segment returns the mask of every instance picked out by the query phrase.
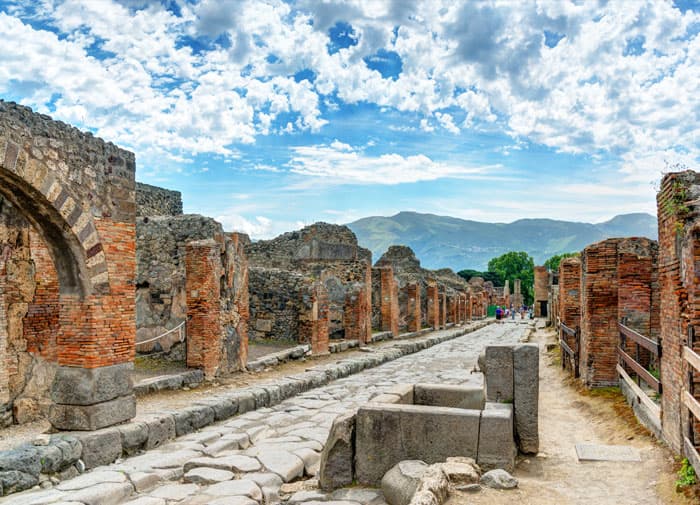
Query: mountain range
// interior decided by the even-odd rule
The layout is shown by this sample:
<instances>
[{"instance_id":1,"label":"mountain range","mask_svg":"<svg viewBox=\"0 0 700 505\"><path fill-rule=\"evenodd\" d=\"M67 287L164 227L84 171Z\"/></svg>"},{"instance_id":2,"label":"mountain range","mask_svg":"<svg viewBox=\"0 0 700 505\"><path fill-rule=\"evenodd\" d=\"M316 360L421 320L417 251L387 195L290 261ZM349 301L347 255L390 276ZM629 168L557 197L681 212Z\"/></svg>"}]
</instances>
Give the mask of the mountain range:
<instances>
[{"instance_id":1,"label":"mountain range","mask_svg":"<svg viewBox=\"0 0 700 505\"><path fill-rule=\"evenodd\" d=\"M374 262L392 245L405 245L411 247L425 268L434 269L448 267L456 271L464 269L487 270L488 260L510 251L525 251L532 256L536 265L540 265L547 259L556 254L579 251L589 244L611 237L641 236L657 239L657 217L644 213L618 215L606 222L596 224L545 219L522 219L509 223L489 223L466 220L452 217L412 212L401 212L391 217L372 216L360 219L346 225L357 235L359 245L372 250Z\"/></svg>"}]
</instances>

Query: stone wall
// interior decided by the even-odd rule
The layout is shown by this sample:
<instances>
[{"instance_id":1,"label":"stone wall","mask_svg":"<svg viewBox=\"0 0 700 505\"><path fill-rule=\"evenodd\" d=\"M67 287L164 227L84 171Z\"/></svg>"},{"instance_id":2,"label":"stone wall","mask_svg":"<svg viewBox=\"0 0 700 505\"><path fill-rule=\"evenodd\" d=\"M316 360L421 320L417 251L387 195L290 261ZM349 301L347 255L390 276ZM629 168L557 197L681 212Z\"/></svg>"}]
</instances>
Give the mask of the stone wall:
<instances>
[{"instance_id":1,"label":"stone wall","mask_svg":"<svg viewBox=\"0 0 700 505\"><path fill-rule=\"evenodd\" d=\"M146 341L176 327L185 321L187 311L185 287L185 247L187 242L210 239L222 242L224 234L221 224L210 218L198 215L140 217L136 219L136 254L137 266L136 289L136 308L137 342ZM168 351L179 342L180 336L179 332L173 332L165 338L153 343L143 345L138 347L139 352Z\"/></svg>"},{"instance_id":2,"label":"stone wall","mask_svg":"<svg viewBox=\"0 0 700 505\"><path fill-rule=\"evenodd\" d=\"M284 234L272 240L253 243L246 248L252 268L275 269L300 273L323 284L323 297L327 301L323 308L328 317L328 330L330 338L359 339L362 343L371 340L372 291L371 280L371 253L357 245L357 239L348 227L321 223L316 223L301 230ZM251 296L276 300L276 294L268 291L265 285L251 284ZM253 319L253 326L258 323Z\"/></svg>"},{"instance_id":3,"label":"stone wall","mask_svg":"<svg viewBox=\"0 0 700 505\"><path fill-rule=\"evenodd\" d=\"M135 208L134 155L100 139L16 104L0 101L0 193L32 227L48 250L58 279L59 311L55 338L55 361L58 365L53 382L51 420L55 427L66 429L91 429L127 419L135 412L131 385L126 381L133 357L134 347ZM91 386L100 377L115 381L118 386L107 393ZM53 344L49 342L38 344L48 350ZM28 271L22 275L29 279L33 274ZM16 317L9 313L6 322Z\"/></svg>"},{"instance_id":4,"label":"stone wall","mask_svg":"<svg viewBox=\"0 0 700 505\"><path fill-rule=\"evenodd\" d=\"M138 217L147 216L175 216L183 214L182 197L180 192L136 182L136 212Z\"/></svg>"}]
</instances>

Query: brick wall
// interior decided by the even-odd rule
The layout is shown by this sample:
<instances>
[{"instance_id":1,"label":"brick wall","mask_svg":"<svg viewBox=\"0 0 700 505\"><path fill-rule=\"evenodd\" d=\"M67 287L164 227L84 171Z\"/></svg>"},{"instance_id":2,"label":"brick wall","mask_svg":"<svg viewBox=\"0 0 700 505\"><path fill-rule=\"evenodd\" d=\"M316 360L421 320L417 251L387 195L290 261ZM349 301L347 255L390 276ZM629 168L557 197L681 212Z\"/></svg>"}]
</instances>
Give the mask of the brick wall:
<instances>
[{"instance_id":1,"label":"brick wall","mask_svg":"<svg viewBox=\"0 0 700 505\"><path fill-rule=\"evenodd\" d=\"M559 317L563 323L572 328L580 325L581 307L581 262L579 258L567 258L560 261L559 272Z\"/></svg>"},{"instance_id":2,"label":"brick wall","mask_svg":"<svg viewBox=\"0 0 700 505\"><path fill-rule=\"evenodd\" d=\"M687 343L688 325L700 325L696 287L698 283L697 273L698 237L696 230L698 219L697 195L700 184L700 174L690 171L668 174L664 176L657 198L657 211L659 227L659 259L658 278L660 294L660 337L663 348L663 358L661 362L661 378L664 390L662 397L662 433L665 440L674 451L681 453L683 437L688 431L687 409L682 405L682 391L687 388L688 367L682 358L682 348ZM694 380L700 379L694 374Z\"/></svg>"},{"instance_id":3,"label":"brick wall","mask_svg":"<svg viewBox=\"0 0 700 505\"><path fill-rule=\"evenodd\" d=\"M398 303L398 286L393 271L393 267L380 267L380 280L381 288L380 293L381 331L391 331L394 336L398 336L399 332L398 323L399 310Z\"/></svg>"},{"instance_id":4,"label":"brick wall","mask_svg":"<svg viewBox=\"0 0 700 505\"><path fill-rule=\"evenodd\" d=\"M298 321L299 343L310 343L313 355L323 355L329 353L328 296L326 289L322 283L315 281L316 282L306 284L301 293L302 308L298 315Z\"/></svg>"},{"instance_id":5,"label":"brick wall","mask_svg":"<svg viewBox=\"0 0 700 505\"><path fill-rule=\"evenodd\" d=\"M659 318L654 313L658 308L658 289L656 272L658 251L656 242L645 238L626 238L622 239L609 239L584 248L581 260L581 377L589 387L614 385L618 382L616 369L619 340L618 322L624 317L632 328L647 336L652 336L658 333L651 323Z\"/></svg>"}]
</instances>

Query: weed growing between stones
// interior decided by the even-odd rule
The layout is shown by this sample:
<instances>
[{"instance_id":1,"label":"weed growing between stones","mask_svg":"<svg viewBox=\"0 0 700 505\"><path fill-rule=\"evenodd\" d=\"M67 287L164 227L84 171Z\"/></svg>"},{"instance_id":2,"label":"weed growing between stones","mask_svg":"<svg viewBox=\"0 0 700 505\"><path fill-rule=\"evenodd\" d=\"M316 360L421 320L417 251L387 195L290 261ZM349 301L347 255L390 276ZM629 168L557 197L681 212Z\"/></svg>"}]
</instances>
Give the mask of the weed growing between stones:
<instances>
[{"instance_id":1,"label":"weed growing between stones","mask_svg":"<svg viewBox=\"0 0 700 505\"><path fill-rule=\"evenodd\" d=\"M690 463L687 458L683 458L681 462L681 466L677 474L676 487L679 492L684 488L695 485L697 481L695 471L693 467Z\"/></svg>"}]
</instances>

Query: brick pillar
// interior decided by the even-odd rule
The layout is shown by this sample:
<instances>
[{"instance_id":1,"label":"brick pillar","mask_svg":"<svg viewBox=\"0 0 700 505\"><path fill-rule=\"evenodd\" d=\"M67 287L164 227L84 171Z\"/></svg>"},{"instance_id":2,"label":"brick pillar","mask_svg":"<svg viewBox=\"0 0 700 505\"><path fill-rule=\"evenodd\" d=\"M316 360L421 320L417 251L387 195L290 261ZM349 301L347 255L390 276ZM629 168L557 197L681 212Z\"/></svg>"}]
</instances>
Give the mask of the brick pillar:
<instances>
[{"instance_id":1,"label":"brick pillar","mask_svg":"<svg viewBox=\"0 0 700 505\"><path fill-rule=\"evenodd\" d=\"M346 339L357 340L361 343L367 343L371 341L371 279L368 283L358 283L350 289L345 298L343 314L343 319Z\"/></svg>"},{"instance_id":2,"label":"brick pillar","mask_svg":"<svg viewBox=\"0 0 700 505\"><path fill-rule=\"evenodd\" d=\"M580 297L581 281L581 261L577 258L567 258L561 261L559 269L559 317L564 324L572 328L580 325L581 305Z\"/></svg>"},{"instance_id":3,"label":"brick pillar","mask_svg":"<svg viewBox=\"0 0 700 505\"><path fill-rule=\"evenodd\" d=\"M609 239L589 246L584 249L581 256L582 283L581 296L581 351L580 355L581 377L588 387L599 387L616 385L618 381L615 366L617 362L617 346L619 339L617 324L618 307L617 264L617 239Z\"/></svg>"},{"instance_id":4,"label":"brick pillar","mask_svg":"<svg viewBox=\"0 0 700 505\"><path fill-rule=\"evenodd\" d=\"M398 286L394 277L393 268L389 266L384 267L380 267L380 283L381 287L380 291L381 303L381 331L391 331L393 336L398 336L399 332L398 325Z\"/></svg>"},{"instance_id":5,"label":"brick pillar","mask_svg":"<svg viewBox=\"0 0 700 505\"><path fill-rule=\"evenodd\" d=\"M220 245L215 241L211 239L191 242L186 245L185 267L186 273L187 329L187 354L186 359L188 367L199 368L203 370L207 378L213 378L218 371L221 358L221 347L220 343L222 335L221 314L221 291L220 280L222 276L221 252Z\"/></svg>"},{"instance_id":6,"label":"brick pillar","mask_svg":"<svg viewBox=\"0 0 700 505\"><path fill-rule=\"evenodd\" d=\"M694 199L700 184L700 174L690 171L668 174L663 178L657 198L657 210L659 229L658 279L660 294L660 337L663 348L663 357L661 361L661 377L664 389L661 401L662 434L664 439L675 452L682 453L683 439L689 429L687 408L683 406L682 397L683 390L688 388L688 377L689 369L682 357L683 347L687 344L688 326L693 324L696 335L700 336L699 297L697 292L700 249L700 235L697 231L698 209ZM700 353L700 347L696 343L695 351ZM700 378L694 373L696 384Z\"/></svg>"},{"instance_id":7,"label":"brick pillar","mask_svg":"<svg viewBox=\"0 0 700 505\"><path fill-rule=\"evenodd\" d=\"M329 303L327 291L322 283L318 282L313 282L302 295L302 305L306 309L299 314L299 342L308 342L311 346L313 355L324 355L329 353Z\"/></svg>"},{"instance_id":8,"label":"brick pillar","mask_svg":"<svg viewBox=\"0 0 700 505\"><path fill-rule=\"evenodd\" d=\"M447 299L445 291L440 290L438 294L439 306L439 328L446 328L447 316Z\"/></svg>"},{"instance_id":9,"label":"brick pillar","mask_svg":"<svg viewBox=\"0 0 700 505\"><path fill-rule=\"evenodd\" d=\"M437 284L430 282L427 287L427 324L435 330L440 328L440 315L439 296Z\"/></svg>"},{"instance_id":10,"label":"brick pillar","mask_svg":"<svg viewBox=\"0 0 700 505\"><path fill-rule=\"evenodd\" d=\"M421 299L420 286L414 282L406 285L405 287L407 300L407 315L406 319L407 323L407 331L414 332L421 330Z\"/></svg>"},{"instance_id":11,"label":"brick pillar","mask_svg":"<svg viewBox=\"0 0 700 505\"><path fill-rule=\"evenodd\" d=\"M514 289L513 294L510 301L513 307L518 307L523 305L523 299L521 291L521 279L514 279Z\"/></svg>"},{"instance_id":12,"label":"brick pillar","mask_svg":"<svg viewBox=\"0 0 700 505\"><path fill-rule=\"evenodd\" d=\"M545 266L534 266L534 309L536 317L543 317L547 316L547 309L546 304L548 300L548 294L549 274ZM522 306L522 302L515 308L517 309Z\"/></svg>"}]
</instances>

